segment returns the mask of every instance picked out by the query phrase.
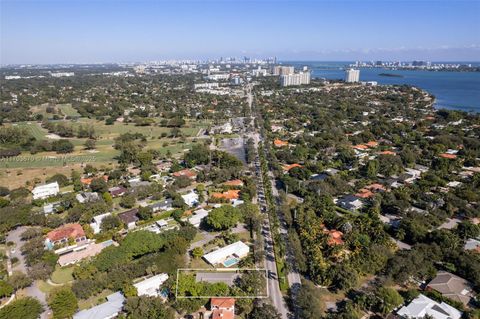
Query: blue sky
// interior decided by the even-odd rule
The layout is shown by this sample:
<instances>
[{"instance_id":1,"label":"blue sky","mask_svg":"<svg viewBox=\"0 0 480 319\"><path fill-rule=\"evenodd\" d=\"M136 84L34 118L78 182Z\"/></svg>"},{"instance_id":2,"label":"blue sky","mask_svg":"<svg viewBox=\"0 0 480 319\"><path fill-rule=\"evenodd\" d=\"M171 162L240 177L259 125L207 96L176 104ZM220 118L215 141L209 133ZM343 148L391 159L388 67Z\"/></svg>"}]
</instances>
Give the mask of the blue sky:
<instances>
[{"instance_id":1,"label":"blue sky","mask_svg":"<svg viewBox=\"0 0 480 319\"><path fill-rule=\"evenodd\" d=\"M398 0L302 1L246 0L189 1L66 0L46 1L0 0L0 63L66 63L121 62L153 60L172 58L209 58L246 55L255 57L276 56L281 59L322 60L346 60L367 59L400 60L423 59L434 61L480 61L480 1L440 1L428 0L416 1Z\"/></svg>"}]
</instances>

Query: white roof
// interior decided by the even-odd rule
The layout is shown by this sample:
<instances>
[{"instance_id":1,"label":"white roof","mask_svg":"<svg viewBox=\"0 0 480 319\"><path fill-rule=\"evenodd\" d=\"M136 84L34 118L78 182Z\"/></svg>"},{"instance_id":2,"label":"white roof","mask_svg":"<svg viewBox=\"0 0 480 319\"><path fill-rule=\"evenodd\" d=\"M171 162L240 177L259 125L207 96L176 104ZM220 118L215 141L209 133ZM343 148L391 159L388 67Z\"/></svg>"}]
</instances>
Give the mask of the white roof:
<instances>
[{"instance_id":1,"label":"white roof","mask_svg":"<svg viewBox=\"0 0 480 319\"><path fill-rule=\"evenodd\" d=\"M472 238L471 238L467 240L464 247L465 250L475 250L479 248L480 246L480 241Z\"/></svg>"},{"instance_id":2,"label":"white roof","mask_svg":"<svg viewBox=\"0 0 480 319\"><path fill-rule=\"evenodd\" d=\"M135 284L134 285L137 290L137 295L140 296L144 295L151 296L156 297L154 296L159 296L159 287L169 278L168 274L164 273L158 275L156 275Z\"/></svg>"},{"instance_id":3,"label":"white roof","mask_svg":"<svg viewBox=\"0 0 480 319\"><path fill-rule=\"evenodd\" d=\"M157 221L156 220L156 224L160 227L168 226L168 222L164 219L162 219Z\"/></svg>"},{"instance_id":4,"label":"white roof","mask_svg":"<svg viewBox=\"0 0 480 319\"><path fill-rule=\"evenodd\" d=\"M56 195L59 191L59 186L58 182L54 182L48 184L36 186L32 191L33 197L35 199L48 197L52 195Z\"/></svg>"},{"instance_id":5,"label":"white roof","mask_svg":"<svg viewBox=\"0 0 480 319\"><path fill-rule=\"evenodd\" d=\"M181 196L186 204L189 206L194 206L192 205L196 202L198 202L199 196L194 192L192 191L184 195L181 195Z\"/></svg>"},{"instance_id":6,"label":"white roof","mask_svg":"<svg viewBox=\"0 0 480 319\"><path fill-rule=\"evenodd\" d=\"M210 264L214 265L224 261L228 257L234 254L240 257L244 256L249 253L249 248L246 244L241 241L238 241L232 244L231 244L209 253L204 255L203 258L207 260Z\"/></svg>"},{"instance_id":7,"label":"white roof","mask_svg":"<svg viewBox=\"0 0 480 319\"><path fill-rule=\"evenodd\" d=\"M102 220L106 217L112 214L110 213L103 213L105 214L98 215L93 217L94 222L90 224L95 234L99 233L101 230L100 228Z\"/></svg>"},{"instance_id":8,"label":"white roof","mask_svg":"<svg viewBox=\"0 0 480 319\"><path fill-rule=\"evenodd\" d=\"M200 225L202 219L208 216L209 213L210 212L202 208L193 212L193 214L188 220L191 224L197 227Z\"/></svg>"},{"instance_id":9,"label":"white roof","mask_svg":"<svg viewBox=\"0 0 480 319\"><path fill-rule=\"evenodd\" d=\"M435 319L458 319L462 316L462 312L461 312L447 304L443 302L441 304L421 294L415 299L407 306L402 307L398 312L399 315L408 318L423 318L428 315Z\"/></svg>"},{"instance_id":10,"label":"white roof","mask_svg":"<svg viewBox=\"0 0 480 319\"><path fill-rule=\"evenodd\" d=\"M119 292L117 292L108 296L107 297L107 302L101 304L91 308L80 311L73 315L73 319L107 319L114 318L121 311L123 307L123 303L125 299L123 295Z\"/></svg>"}]
</instances>

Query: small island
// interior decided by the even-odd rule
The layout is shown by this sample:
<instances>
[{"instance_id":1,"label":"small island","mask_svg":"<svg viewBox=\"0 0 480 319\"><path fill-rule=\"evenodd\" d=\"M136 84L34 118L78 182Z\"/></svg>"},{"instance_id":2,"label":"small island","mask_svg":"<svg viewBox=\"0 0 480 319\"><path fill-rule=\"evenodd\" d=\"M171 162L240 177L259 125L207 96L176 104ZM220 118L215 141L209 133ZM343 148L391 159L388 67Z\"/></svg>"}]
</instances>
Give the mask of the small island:
<instances>
[{"instance_id":1,"label":"small island","mask_svg":"<svg viewBox=\"0 0 480 319\"><path fill-rule=\"evenodd\" d=\"M399 74L385 73L380 73L379 76L391 77L395 77L402 78L405 76Z\"/></svg>"}]
</instances>

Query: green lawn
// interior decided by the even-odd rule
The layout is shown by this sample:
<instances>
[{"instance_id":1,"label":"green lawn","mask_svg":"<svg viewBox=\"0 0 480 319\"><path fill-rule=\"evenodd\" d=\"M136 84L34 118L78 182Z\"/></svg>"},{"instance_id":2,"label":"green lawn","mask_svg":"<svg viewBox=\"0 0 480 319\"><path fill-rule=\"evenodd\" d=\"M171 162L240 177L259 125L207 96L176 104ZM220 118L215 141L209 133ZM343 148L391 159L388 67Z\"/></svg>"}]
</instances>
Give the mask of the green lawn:
<instances>
[{"instance_id":1,"label":"green lawn","mask_svg":"<svg viewBox=\"0 0 480 319\"><path fill-rule=\"evenodd\" d=\"M43 140L48 133L48 131L42 128L40 124L41 123L33 122L21 122L16 124L19 127L23 127L28 129L34 137L38 140Z\"/></svg>"},{"instance_id":2,"label":"green lawn","mask_svg":"<svg viewBox=\"0 0 480 319\"><path fill-rule=\"evenodd\" d=\"M106 289L99 294L91 297L87 299L82 299L78 300L78 305L80 310L82 310L90 308L100 304L106 301L106 297L111 294L113 293L113 291Z\"/></svg>"},{"instance_id":3,"label":"green lawn","mask_svg":"<svg viewBox=\"0 0 480 319\"><path fill-rule=\"evenodd\" d=\"M191 260L189 268L196 269L213 269L213 267L207 263L201 258L197 258L191 257Z\"/></svg>"},{"instance_id":4,"label":"green lawn","mask_svg":"<svg viewBox=\"0 0 480 319\"><path fill-rule=\"evenodd\" d=\"M71 104L59 104L57 106L64 115L72 117L79 117L80 115L77 110L73 108Z\"/></svg>"},{"instance_id":5,"label":"green lawn","mask_svg":"<svg viewBox=\"0 0 480 319\"><path fill-rule=\"evenodd\" d=\"M62 267L57 266L55 270L52 274L51 277L51 281L55 283L62 284L68 283L74 279L72 275L74 267L72 267L74 266L61 268Z\"/></svg>"}]
</instances>

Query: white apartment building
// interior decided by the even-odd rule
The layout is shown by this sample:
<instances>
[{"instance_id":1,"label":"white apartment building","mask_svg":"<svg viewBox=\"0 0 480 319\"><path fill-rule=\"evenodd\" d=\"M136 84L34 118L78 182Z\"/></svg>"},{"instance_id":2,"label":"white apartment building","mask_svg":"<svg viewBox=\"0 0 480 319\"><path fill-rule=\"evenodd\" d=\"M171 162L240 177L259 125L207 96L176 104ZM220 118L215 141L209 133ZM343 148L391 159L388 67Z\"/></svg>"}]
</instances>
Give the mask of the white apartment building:
<instances>
[{"instance_id":1,"label":"white apartment building","mask_svg":"<svg viewBox=\"0 0 480 319\"><path fill-rule=\"evenodd\" d=\"M274 66L273 70L273 74L276 75L287 75L294 74L294 67L292 66Z\"/></svg>"},{"instance_id":2,"label":"white apartment building","mask_svg":"<svg viewBox=\"0 0 480 319\"><path fill-rule=\"evenodd\" d=\"M265 76L267 76L267 71L266 69L262 69L259 65L258 69L256 69L252 70L252 75L256 77Z\"/></svg>"},{"instance_id":3,"label":"white apartment building","mask_svg":"<svg viewBox=\"0 0 480 319\"><path fill-rule=\"evenodd\" d=\"M281 75L280 78L280 85L285 87L286 86L290 86L303 85L310 84L311 76L310 72L303 72L295 74Z\"/></svg>"},{"instance_id":4,"label":"white apartment building","mask_svg":"<svg viewBox=\"0 0 480 319\"><path fill-rule=\"evenodd\" d=\"M219 83L215 82L211 82L213 83L202 83L194 84L194 89L210 89L217 88L219 87Z\"/></svg>"},{"instance_id":5,"label":"white apartment building","mask_svg":"<svg viewBox=\"0 0 480 319\"><path fill-rule=\"evenodd\" d=\"M345 72L345 82L350 83L352 83L359 82L360 72L360 70L352 69L347 69Z\"/></svg>"},{"instance_id":6,"label":"white apartment building","mask_svg":"<svg viewBox=\"0 0 480 319\"><path fill-rule=\"evenodd\" d=\"M228 80L230 78L230 74L210 74L205 77L206 80L218 81L219 80Z\"/></svg>"},{"instance_id":7,"label":"white apartment building","mask_svg":"<svg viewBox=\"0 0 480 319\"><path fill-rule=\"evenodd\" d=\"M58 182L54 182L49 184L41 185L36 187L32 190L33 198L34 199L43 199L48 198L48 197L57 195L59 192L59 186Z\"/></svg>"},{"instance_id":8,"label":"white apartment building","mask_svg":"<svg viewBox=\"0 0 480 319\"><path fill-rule=\"evenodd\" d=\"M51 76L54 77L69 77L74 76L74 72L57 72L55 73L51 73Z\"/></svg>"}]
</instances>

